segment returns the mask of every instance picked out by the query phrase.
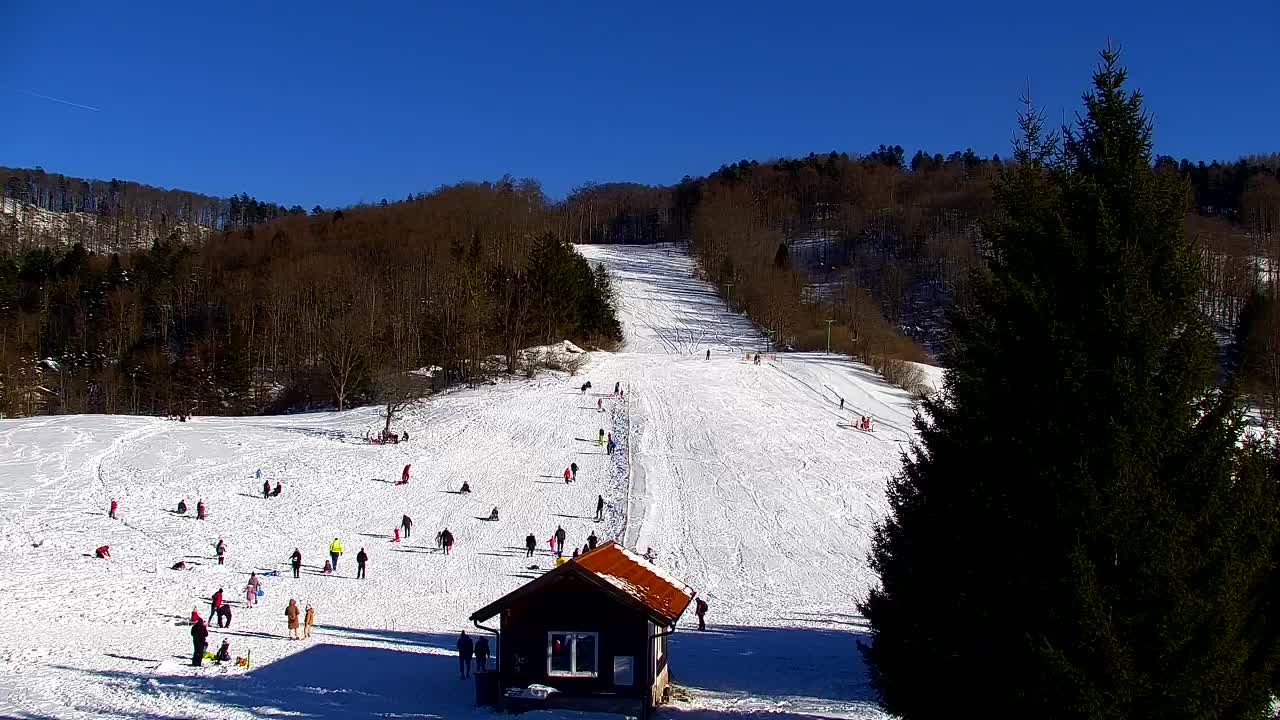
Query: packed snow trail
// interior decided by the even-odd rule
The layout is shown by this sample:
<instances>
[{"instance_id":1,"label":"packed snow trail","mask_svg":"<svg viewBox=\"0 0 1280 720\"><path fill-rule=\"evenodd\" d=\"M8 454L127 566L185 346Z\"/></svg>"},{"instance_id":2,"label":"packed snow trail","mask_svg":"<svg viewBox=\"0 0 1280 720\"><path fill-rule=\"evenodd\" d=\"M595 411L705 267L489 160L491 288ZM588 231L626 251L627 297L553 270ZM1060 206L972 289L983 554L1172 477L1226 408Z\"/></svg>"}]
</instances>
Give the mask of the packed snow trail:
<instances>
[{"instance_id":1,"label":"packed snow trail","mask_svg":"<svg viewBox=\"0 0 1280 720\"><path fill-rule=\"evenodd\" d=\"M658 552L658 563L709 600L708 632L698 632L691 612L673 639L673 677L690 695L662 713L699 720L768 712L775 718L879 717L854 644L863 628L854 605L874 578L865 564L873 525L885 510L882 490L910 433L910 400L862 367L823 355L788 355L753 366L741 354L761 347L760 335L695 278L690 258L671 248L583 247L579 251L614 274L626 343L619 353L596 352L576 378L559 373L436 395L396 424L412 437L407 445L370 446L363 435L382 426L376 409L263 418L199 418L187 423L114 415L0 420L0 716L245 718L282 715L317 717L489 717L473 705L474 689L457 678L452 644L471 612L551 567L546 541L558 524L579 547L590 531ZM228 638L233 657L252 651L253 667L189 667L190 634L183 621L194 606L207 616L209 594L221 586L233 603L234 621L227 631L211 625L210 652ZM290 597L317 607L317 628L311 641L288 641L283 610ZM269 570L260 607L243 608L243 589L250 570ZM335 577L317 574L335 534L346 548ZM458 541L448 558L435 550L434 534L447 525ZM396 546L389 537L405 512L414 519L412 536ZM592 441L601 427L622 441L613 457ZM355 580L354 555L363 546L371 556L367 580ZM296 546L305 557L302 578L293 580L285 560ZM526 561L522 539L531 531L540 542L538 557ZM848 428L863 413L876 418L875 434ZM606 523L592 523L597 493L609 502ZM212 548L220 536L228 543L227 565L218 567ZM263 500L257 468L283 495ZM560 475L572 461L580 465L579 482L567 486ZM604 397L605 414L594 405L620 381L627 400ZM92 548L105 543L113 548L110 562L91 558ZM409 486L393 485L405 463L413 464ZM194 520L195 501L205 499L210 519ZM119 521L105 517L110 499L120 500ZM186 517L173 512L180 497L191 507ZM577 387L587 379L595 388L584 396ZM500 521L483 520L498 505ZM465 480L473 494L455 494Z\"/></svg>"}]
</instances>

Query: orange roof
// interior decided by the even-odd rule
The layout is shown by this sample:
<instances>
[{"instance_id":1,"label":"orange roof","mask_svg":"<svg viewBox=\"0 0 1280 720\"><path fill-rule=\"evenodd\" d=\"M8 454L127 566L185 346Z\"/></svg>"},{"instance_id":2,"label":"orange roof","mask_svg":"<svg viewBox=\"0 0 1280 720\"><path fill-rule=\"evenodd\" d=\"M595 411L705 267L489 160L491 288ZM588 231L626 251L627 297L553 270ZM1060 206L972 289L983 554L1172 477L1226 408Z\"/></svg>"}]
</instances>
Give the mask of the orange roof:
<instances>
[{"instance_id":1,"label":"orange roof","mask_svg":"<svg viewBox=\"0 0 1280 720\"><path fill-rule=\"evenodd\" d=\"M569 575L582 577L605 591L613 594L623 601L644 609L653 621L665 627L674 625L692 601L694 593L687 585L671 577L642 557L625 549L613 541L609 541L547 572L473 614L470 619L480 622L496 615L513 600L533 592Z\"/></svg>"},{"instance_id":2,"label":"orange roof","mask_svg":"<svg viewBox=\"0 0 1280 720\"><path fill-rule=\"evenodd\" d=\"M574 562L640 602L670 624L679 618L692 600L694 594L691 588L666 574L642 557L625 549L613 541L609 541L578 557Z\"/></svg>"}]
</instances>

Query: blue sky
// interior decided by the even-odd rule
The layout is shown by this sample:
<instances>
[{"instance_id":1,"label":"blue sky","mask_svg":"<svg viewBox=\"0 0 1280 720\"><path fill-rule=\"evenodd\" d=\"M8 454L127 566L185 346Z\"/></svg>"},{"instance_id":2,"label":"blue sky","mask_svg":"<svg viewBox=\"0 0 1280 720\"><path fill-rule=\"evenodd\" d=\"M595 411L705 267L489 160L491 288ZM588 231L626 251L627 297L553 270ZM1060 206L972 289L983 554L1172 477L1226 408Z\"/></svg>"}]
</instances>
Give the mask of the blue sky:
<instances>
[{"instance_id":1,"label":"blue sky","mask_svg":"<svg viewBox=\"0 0 1280 720\"><path fill-rule=\"evenodd\" d=\"M1156 151L1182 158L1227 159L1280 147L1280 2L981 2L773 3L733 2L625 3L307 2L122 3L9 0L0 25L0 163L99 178L114 177L220 195L244 191L265 200L330 207L404 196L458 180L535 176L555 198L586 180L671 183L736 160L831 151L866 152L881 142L945 153L970 146L983 155L1007 154L1024 86L1055 121L1076 110L1101 46L1108 40L1122 45L1134 86L1142 88L1156 123Z\"/></svg>"}]
</instances>

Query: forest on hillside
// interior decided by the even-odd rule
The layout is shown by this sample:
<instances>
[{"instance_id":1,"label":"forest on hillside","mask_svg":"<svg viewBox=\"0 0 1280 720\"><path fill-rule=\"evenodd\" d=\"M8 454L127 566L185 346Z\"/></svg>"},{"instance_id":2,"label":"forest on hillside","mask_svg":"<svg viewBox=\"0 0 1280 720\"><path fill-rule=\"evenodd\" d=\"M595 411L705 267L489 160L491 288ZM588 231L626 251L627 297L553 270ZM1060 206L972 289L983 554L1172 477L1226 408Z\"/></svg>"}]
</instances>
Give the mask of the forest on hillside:
<instances>
[{"instance_id":1,"label":"forest on hillside","mask_svg":"<svg viewBox=\"0 0 1280 720\"><path fill-rule=\"evenodd\" d=\"M993 216L992 181L1011 162L965 152L905 155L902 147L884 145L863 156L833 153L762 162L745 160L667 187L626 183L586 184L556 203L532 179L458 184L396 202L334 210L286 208L245 196L221 199L121 182L99 183L28 171L11 171L5 195L42 210L101 219L84 227L91 237L62 236L12 214L0 216L0 376L5 414L73 411L251 413L366 402L396 391L406 370L442 367L440 382L472 381L486 372L482 358L499 354L514 359L521 344L565 339L605 345L618 336L607 281L567 249L574 243L685 243L728 303L748 314L780 349L833 349L870 363L895 382L912 382L902 360L931 361L947 348L945 313L970 297L972 276L986 266L982 224ZM1235 339L1229 361L1248 363L1250 389L1272 415L1280 411L1280 334L1276 234L1280 221L1280 154L1207 164L1158 156L1150 171L1180 176L1188 192L1187 232L1201 252L1204 308L1224 337ZM178 220L207 228L206 233L155 233L141 245L137 233L111 236L115 224L163 228Z\"/></svg>"},{"instance_id":2,"label":"forest on hillside","mask_svg":"<svg viewBox=\"0 0 1280 720\"><path fill-rule=\"evenodd\" d=\"M194 243L157 241L147 250L108 255L91 253L78 244L67 250L39 247L0 256L0 412L11 415L44 413L245 414L395 401L447 383L481 381L499 370L517 371L520 348L567 339L606 347L620 336L607 275L593 269L554 232L552 208L535 184L502 182L457 185L390 206L354 208L317 215L296 214L227 231Z\"/></svg>"}]
</instances>

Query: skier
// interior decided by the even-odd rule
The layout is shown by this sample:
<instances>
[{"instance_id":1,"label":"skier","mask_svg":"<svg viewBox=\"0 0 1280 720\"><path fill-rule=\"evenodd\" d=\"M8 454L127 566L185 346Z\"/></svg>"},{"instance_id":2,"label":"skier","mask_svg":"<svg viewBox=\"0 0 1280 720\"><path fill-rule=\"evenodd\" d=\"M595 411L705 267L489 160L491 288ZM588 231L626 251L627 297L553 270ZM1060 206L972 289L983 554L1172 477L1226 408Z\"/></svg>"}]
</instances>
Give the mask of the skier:
<instances>
[{"instance_id":1,"label":"skier","mask_svg":"<svg viewBox=\"0 0 1280 720\"><path fill-rule=\"evenodd\" d=\"M398 543L401 541L400 532L400 528L396 526L393 530L393 537L391 541L393 543Z\"/></svg>"},{"instance_id":2,"label":"skier","mask_svg":"<svg viewBox=\"0 0 1280 720\"><path fill-rule=\"evenodd\" d=\"M332 562L332 568L336 573L337 567L338 557L343 553L343 549L342 545L337 537L335 537L329 546L329 550Z\"/></svg>"},{"instance_id":3,"label":"skier","mask_svg":"<svg viewBox=\"0 0 1280 720\"><path fill-rule=\"evenodd\" d=\"M587 543L588 549L595 549L597 546L599 540L597 536L594 531L587 537Z\"/></svg>"},{"instance_id":4,"label":"skier","mask_svg":"<svg viewBox=\"0 0 1280 720\"><path fill-rule=\"evenodd\" d=\"M564 480L566 484L571 483L571 468L566 467L563 473Z\"/></svg>"},{"instance_id":5,"label":"skier","mask_svg":"<svg viewBox=\"0 0 1280 720\"><path fill-rule=\"evenodd\" d=\"M184 499L180 499L177 509L178 514L183 514L184 516L188 509Z\"/></svg>"},{"instance_id":6,"label":"skier","mask_svg":"<svg viewBox=\"0 0 1280 720\"><path fill-rule=\"evenodd\" d=\"M263 483L262 490L264 499L269 497L271 492L271 486L269 480L264 480Z\"/></svg>"},{"instance_id":7,"label":"skier","mask_svg":"<svg viewBox=\"0 0 1280 720\"><path fill-rule=\"evenodd\" d=\"M208 630L202 621L198 620L192 624L191 634L193 642L193 652L192 665L197 667L202 665L203 656L206 651L207 645Z\"/></svg>"},{"instance_id":8,"label":"skier","mask_svg":"<svg viewBox=\"0 0 1280 720\"><path fill-rule=\"evenodd\" d=\"M409 539L411 534L411 530L413 523L412 519L407 515L403 515L402 518L401 526L403 530L403 536L405 539Z\"/></svg>"},{"instance_id":9,"label":"skier","mask_svg":"<svg viewBox=\"0 0 1280 720\"><path fill-rule=\"evenodd\" d=\"M596 509L596 514L595 521L599 522L603 521L603 516L605 504L602 495L598 495Z\"/></svg>"},{"instance_id":10,"label":"skier","mask_svg":"<svg viewBox=\"0 0 1280 720\"><path fill-rule=\"evenodd\" d=\"M315 617L315 611L313 607L308 604L304 616L304 638L310 638Z\"/></svg>"},{"instance_id":11,"label":"skier","mask_svg":"<svg viewBox=\"0 0 1280 720\"><path fill-rule=\"evenodd\" d=\"M211 598L211 603L210 618L212 619L216 614L218 610L223 604L223 589L219 587L219 590L215 592Z\"/></svg>"},{"instance_id":12,"label":"skier","mask_svg":"<svg viewBox=\"0 0 1280 720\"><path fill-rule=\"evenodd\" d=\"M206 516L206 508L204 503L202 499L199 499L197 505L197 520L204 520Z\"/></svg>"},{"instance_id":13,"label":"skier","mask_svg":"<svg viewBox=\"0 0 1280 720\"><path fill-rule=\"evenodd\" d=\"M118 506L116 499L111 499L110 503L109 516L112 519L116 519L116 513Z\"/></svg>"},{"instance_id":14,"label":"skier","mask_svg":"<svg viewBox=\"0 0 1280 720\"><path fill-rule=\"evenodd\" d=\"M525 541L527 553L525 557L533 557L536 549L537 543L535 536L531 533L527 535Z\"/></svg>"},{"instance_id":15,"label":"skier","mask_svg":"<svg viewBox=\"0 0 1280 720\"><path fill-rule=\"evenodd\" d=\"M446 555L450 554L454 541L454 536L446 527L441 534L441 541Z\"/></svg>"},{"instance_id":16,"label":"skier","mask_svg":"<svg viewBox=\"0 0 1280 720\"><path fill-rule=\"evenodd\" d=\"M271 494L273 497L277 497L281 494L282 490L282 484L278 480Z\"/></svg>"},{"instance_id":17,"label":"skier","mask_svg":"<svg viewBox=\"0 0 1280 720\"><path fill-rule=\"evenodd\" d=\"M227 602L218 607L217 616L218 627L221 628L230 626L232 617L230 605Z\"/></svg>"},{"instance_id":18,"label":"skier","mask_svg":"<svg viewBox=\"0 0 1280 720\"><path fill-rule=\"evenodd\" d=\"M465 481L460 489L460 494L471 494L471 489L468 482Z\"/></svg>"},{"instance_id":19,"label":"skier","mask_svg":"<svg viewBox=\"0 0 1280 720\"><path fill-rule=\"evenodd\" d=\"M410 465L406 464L403 470L401 479L398 484L407 485L409 481Z\"/></svg>"},{"instance_id":20,"label":"skier","mask_svg":"<svg viewBox=\"0 0 1280 720\"><path fill-rule=\"evenodd\" d=\"M498 507L494 506L489 517L489 521L499 521L499 514Z\"/></svg>"},{"instance_id":21,"label":"skier","mask_svg":"<svg viewBox=\"0 0 1280 720\"><path fill-rule=\"evenodd\" d=\"M224 540L220 537L215 547L215 551L219 565L224 565L224 558L226 550L226 546Z\"/></svg>"},{"instance_id":22,"label":"skier","mask_svg":"<svg viewBox=\"0 0 1280 720\"><path fill-rule=\"evenodd\" d=\"M110 559L111 555L110 554L109 545L103 545L95 549L94 553L96 558L103 559Z\"/></svg>"},{"instance_id":23,"label":"skier","mask_svg":"<svg viewBox=\"0 0 1280 720\"><path fill-rule=\"evenodd\" d=\"M296 547L294 552L290 557L290 562L293 572L293 578L299 578L300 574L300 569L302 562L302 557L298 548Z\"/></svg>"},{"instance_id":24,"label":"skier","mask_svg":"<svg viewBox=\"0 0 1280 720\"><path fill-rule=\"evenodd\" d=\"M699 625L698 630L705 630L705 615L708 609L708 604L700 597L696 599L695 607L695 611Z\"/></svg>"},{"instance_id":25,"label":"skier","mask_svg":"<svg viewBox=\"0 0 1280 720\"><path fill-rule=\"evenodd\" d=\"M570 469L572 474L572 479L575 483L577 478L576 478L578 470L576 463L571 463Z\"/></svg>"},{"instance_id":26,"label":"skier","mask_svg":"<svg viewBox=\"0 0 1280 720\"><path fill-rule=\"evenodd\" d=\"M473 644L471 639L463 630L456 644L459 656L460 679L466 679L470 674L473 651Z\"/></svg>"},{"instance_id":27,"label":"skier","mask_svg":"<svg viewBox=\"0 0 1280 720\"><path fill-rule=\"evenodd\" d=\"M285 611L291 640L300 639L298 634L299 616L299 611L295 599L290 599L287 607Z\"/></svg>"},{"instance_id":28,"label":"skier","mask_svg":"<svg viewBox=\"0 0 1280 720\"><path fill-rule=\"evenodd\" d=\"M489 653L488 639L482 636L476 639L474 643L474 653L476 664L476 672L485 672Z\"/></svg>"},{"instance_id":29,"label":"skier","mask_svg":"<svg viewBox=\"0 0 1280 720\"><path fill-rule=\"evenodd\" d=\"M218 662L229 662L231 658L229 648L229 640L224 639L214 659Z\"/></svg>"},{"instance_id":30,"label":"skier","mask_svg":"<svg viewBox=\"0 0 1280 720\"><path fill-rule=\"evenodd\" d=\"M566 532L562 526L558 526L555 535L557 542L557 554L563 554L563 550L566 537Z\"/></svg>"},{"instance_id":31,"label":"skier","mask_svg":"<svg viewBox=\"0 0 1280 720\"><path fill-rule=\"evenodd\" d=\"M363 548L361 548L356 557L358 567L357 574L357 579L365 579L365 568L368 558L367 554Z\"/></svg>"}]
</instances>

